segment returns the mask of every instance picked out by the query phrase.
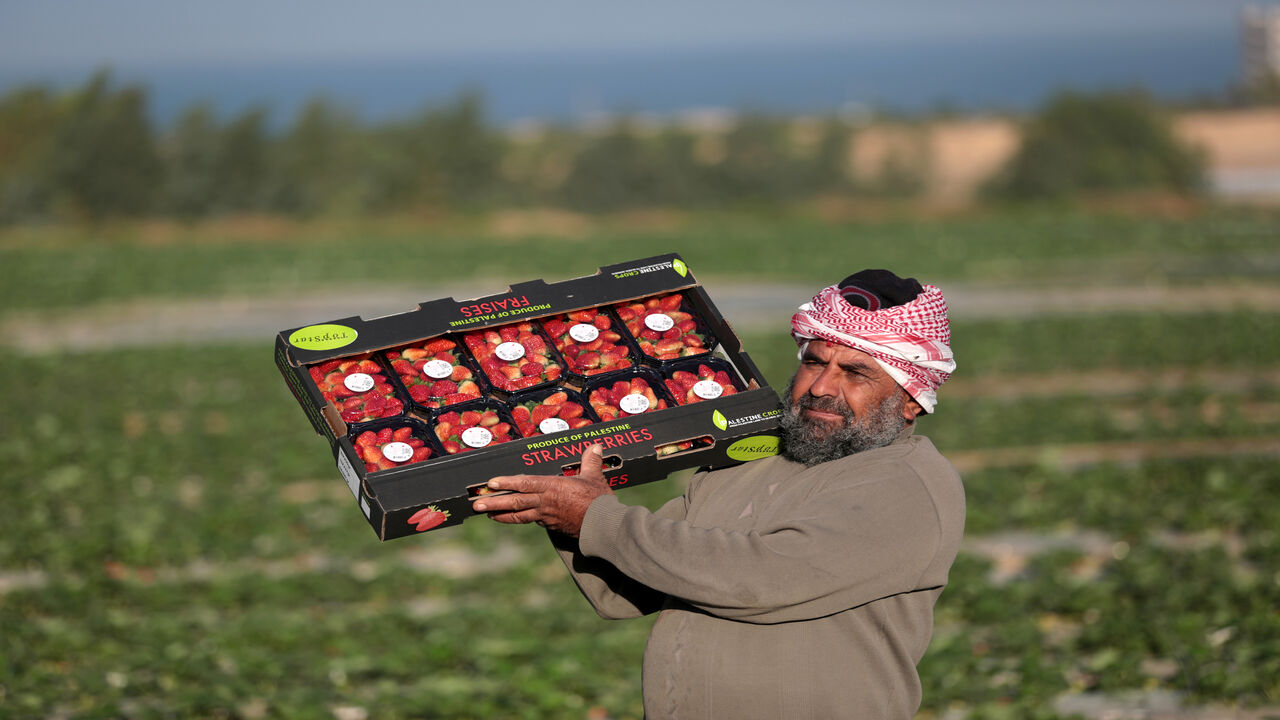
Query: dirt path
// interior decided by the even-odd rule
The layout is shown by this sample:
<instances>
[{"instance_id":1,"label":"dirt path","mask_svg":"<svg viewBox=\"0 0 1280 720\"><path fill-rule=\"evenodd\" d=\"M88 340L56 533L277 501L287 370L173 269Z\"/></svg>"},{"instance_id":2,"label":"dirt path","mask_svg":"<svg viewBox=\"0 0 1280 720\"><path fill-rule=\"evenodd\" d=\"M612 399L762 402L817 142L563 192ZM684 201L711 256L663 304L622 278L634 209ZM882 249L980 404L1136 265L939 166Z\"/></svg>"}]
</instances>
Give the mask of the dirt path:
<instances>
[{"instance_id":1,"label":"dirt path","mask_svg":"<svg viewBox=\"0 0 1280 720\"><path fill-rule=\"evenodd\" d=\"M356 288L294 297L278 296L215 298L174 301L151 300L100 305L55 312L29 311L4 313L0 318L0 344L24 353L37 354L173 343L270 342L279 330L358 315L369 318L413 310L425 298L421 289ZM1240 309L1280 313L1280 287L1268 285L1223 285L1196 288L1196 292L1162 286L1001 288L951 283L944 285L953 319L962 320L1124 312L1165 313L1219 312ZM718 308L740 333L784 329L797 305L812 296L814 287L786 284L761 284L715 278L703 282ZM497 281L478 280L431 288L430 297L470 298L493 294L505 285Z\"/></svg>"}]
</instances>

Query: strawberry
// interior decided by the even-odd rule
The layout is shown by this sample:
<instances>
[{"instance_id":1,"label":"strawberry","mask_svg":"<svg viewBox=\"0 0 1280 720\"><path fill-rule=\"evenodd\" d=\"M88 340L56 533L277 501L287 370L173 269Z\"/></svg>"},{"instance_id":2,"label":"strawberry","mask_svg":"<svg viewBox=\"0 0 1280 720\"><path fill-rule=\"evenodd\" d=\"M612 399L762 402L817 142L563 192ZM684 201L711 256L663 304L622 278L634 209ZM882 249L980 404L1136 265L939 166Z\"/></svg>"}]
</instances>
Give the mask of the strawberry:
<instances>
[{"instance_id":1,"label":"strawberry","mask_svg":"<svg viewBox=\"0 0 1280 720\"><path fill-rule=\"evenodd\" d=\"M678 292L615 306L616 311L645 354L661 360L668 360L692 356L708 352L709 337L700 332L691 314L680 309L683 303L683 295Z\"/></svg>"},{"instance_id":2,"label":"strawberry","mask_svg":"<svg viewBox=\"0 0 1280 720\"><path fill-rule=\"evenodd\" d=\"M327 402L337 406L344 423L358 423L398 415L403 411L403 403L395 397L395 391L387 381L383 368L376 362L367 358L328 361L308 368L309 373Z\"/></svg>"},{"instance_id":3,"label":"strawberry","mask_svg":"<svg viewBox=\"0 0 1280 720\"><path fill-rule=\"evenodd\" d=\"M356 452L364 462L366 471L373 472L392 468L423 461L431 457L431 450L421 438L414 436L412 426L403 426L398 428L386 427L376 432L366 431L360 434L355 441ZM397 447L385 452L384 450L391 442L408 446L410 455L406 458L398 459L404 451L404 447Z\"/></svg>"},{"instance_id":4,"label":"strawberry","mask_svg":"<svg viewBox=\"0 0 1280 720\"><path fill-rule=\"evenodd\" d=\"M570 371L580 375L589 376L631 367L634 363L622 341L621 333L613 327L613 321L597 307L562 315L544 322L543 327L563 357Z\"/></svg>"},{"instance_id":5,"label":"strawberry","mask_svg":"<svg viewBox=\"0 0 1280 720\"><path fill-rule=\"evenodd\" d=\"M473 372L462 361L457 349L457 342L447 338L435 338L398 350L388 351L386 355L415 403L424 408L434 409L478 398L483 394L473 380Z\"/></svg>"},{"instance_id":6,"label":"strawberry","mask_svg":"<svg viewBox=\"0 0 1280 720\"><path fill-rule=\"evenodd\" d=\"M667 408L666 400L659 398L644 378L635 377L630 380L618 380L610 384L596 388L590 393L588 400L592 408L603 422L629 415ZM631 396L640 396L644 400L638 400Z\"/></svg>"},{"instance_id":7,"label":"strawberry","mask_svg":"<svg viewBox=\"0 0 1280 720\"><path fill-rule=\"evenodd\" d=\"M671 378L666 381L669 389L679 404L684 405L738 392L737 387L729 374L724 369L718 370L705 364L698 364L696 375L688 371L678 370L673 373ZM715 385L701 387L702 394L699 393L700 384L706 381ZM702 396L711 393L706 397Z\"/></svg>"},{"instance_id":8,"label":"strawberry","mask_svg":"<svg viewBox=\"0 0 1280 720\"><path fill-rule=\"evenodd\" d=\"M548 431L555 431L551 425L546 431L542 427L542 423L547 420L557 418L570 428L580 428L592 423L593 419L586 416L583 405L573 400L568 391L556 391L539 400L530 400L517 405L512 410L512 415L516 422L516 426L523 437L532 437ZM576 392L572 397L577 397Z\"/></svg>"},{"instance_id":9,"label":"strawberry","mask_svg":"<svg viewBox=\"0 0 1280 720\"><path fill-rule=\"evenodd\" d=\"M442 511L434 505L428 505L428 506L414 513L407 521L409 525L415 525L416 532L424 532L442 524L448 519L450 515L449 511Z\"/></svg>"},{"instance_id":10,"label":"strawberry","mask_svg":"<svg viewBox=\"0 0 1280 720\"><path fill-rule=\"evenodd\" d=\"M561 367L551 357L545 341L538 333L532 322L522 322L501 327L497 330L475 331L464 336L464 340L495 387L508 392L527 388L559 378ZM504 343L516 343L500 349Z\"/></svg>"},{"instance_id":11,"label":"strawberry","mask_svg":"<svg viewBox=\"0 0 1280 720\"><path fill-rule=\"evenodd\" d=\"M435 417L435 431L448 454L455 454L476 449L466 441L476 442L484 437L484 433L467 433L474 428L482 428L489 434L490 441L482 447L512 440L510 423L504 422L499 414L493 409L485 408L481 410L468 410L461 413L451 412Z\"/></svg>"}]
</instances>

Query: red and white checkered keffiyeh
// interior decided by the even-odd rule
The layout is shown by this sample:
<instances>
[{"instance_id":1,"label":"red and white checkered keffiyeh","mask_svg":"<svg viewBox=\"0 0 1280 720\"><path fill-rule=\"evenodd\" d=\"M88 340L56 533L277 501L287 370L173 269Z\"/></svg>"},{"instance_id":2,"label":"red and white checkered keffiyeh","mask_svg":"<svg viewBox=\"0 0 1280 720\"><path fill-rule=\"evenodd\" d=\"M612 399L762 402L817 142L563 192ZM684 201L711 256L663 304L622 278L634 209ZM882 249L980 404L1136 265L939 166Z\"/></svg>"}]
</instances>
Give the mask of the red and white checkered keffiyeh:
<instances>
[{"instance_id":1,"label":"red and white checkered keffiyeh","mask_svg":"<svg viewBox=\"0 0 1280 720\"><path fill-rule=\"evenodd\" d=\"M845 300L838 285L827 287L794 314L791 322L793 335L802 348L808 340L819 339L851 347L867 353L928 412L932 412L936 404L936 390L954 372L956 365L949 345L950 337L947 305L940 288L925 284L922 292L908 303L873 311L855 307Z\"/></svg>"}]
</instances>

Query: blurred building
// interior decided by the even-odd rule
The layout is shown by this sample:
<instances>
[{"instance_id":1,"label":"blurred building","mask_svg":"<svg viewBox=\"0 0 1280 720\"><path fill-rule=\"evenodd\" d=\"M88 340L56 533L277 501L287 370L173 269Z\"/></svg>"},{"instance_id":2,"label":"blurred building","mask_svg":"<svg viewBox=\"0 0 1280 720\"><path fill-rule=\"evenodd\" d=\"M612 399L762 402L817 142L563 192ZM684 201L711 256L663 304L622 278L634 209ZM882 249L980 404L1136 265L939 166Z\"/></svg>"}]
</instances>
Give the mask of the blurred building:
<instances>
[{"instance_id":1,"label":"blurred building","mask_svg":"<svg viewBox=\"0 0 1280 720\"><path fill-rule=\"evenodd\" d=\"M1243 68L1245 81L1250 84L1264 81L1270 77L1280 77L1280 6L1276 5L1266 6L1246 6L1241 12L1241 39Z\"/></svg>"}]
</instances>

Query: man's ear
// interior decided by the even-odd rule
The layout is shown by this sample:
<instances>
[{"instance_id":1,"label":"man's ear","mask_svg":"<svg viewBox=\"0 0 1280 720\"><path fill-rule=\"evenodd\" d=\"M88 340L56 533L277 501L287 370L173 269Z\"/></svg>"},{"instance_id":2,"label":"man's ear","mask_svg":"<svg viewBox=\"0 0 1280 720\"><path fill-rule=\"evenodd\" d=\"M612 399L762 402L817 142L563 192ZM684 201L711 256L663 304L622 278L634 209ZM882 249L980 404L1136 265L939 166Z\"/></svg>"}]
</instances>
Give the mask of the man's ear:
<instances>
[{"instance_id":1,"label":"man's ear","mask_svg":"<svg viewBox=\"0 0 1280 720\"><path fill-rule=\"evenodd\" d=\"M908 396L908 400L904 403L902 415L908 424L912 423L919 415L924 413L923 407L915 399Z\"/></svg>"}]
</instances>

